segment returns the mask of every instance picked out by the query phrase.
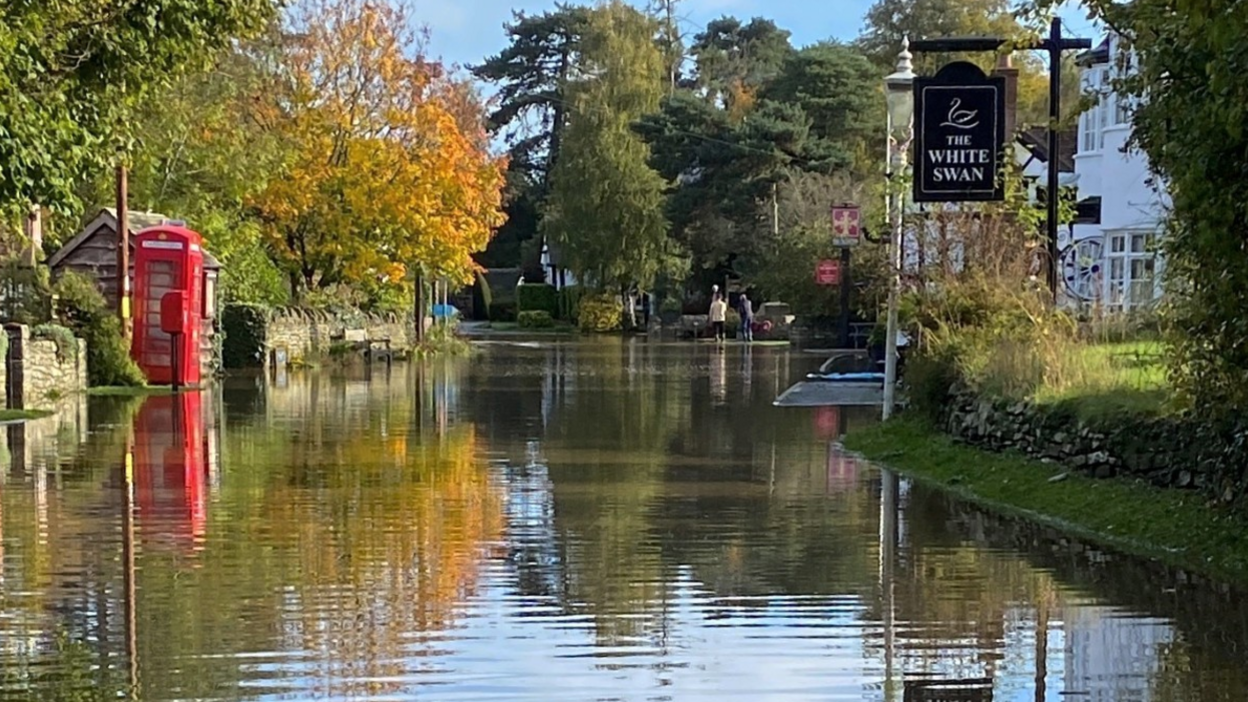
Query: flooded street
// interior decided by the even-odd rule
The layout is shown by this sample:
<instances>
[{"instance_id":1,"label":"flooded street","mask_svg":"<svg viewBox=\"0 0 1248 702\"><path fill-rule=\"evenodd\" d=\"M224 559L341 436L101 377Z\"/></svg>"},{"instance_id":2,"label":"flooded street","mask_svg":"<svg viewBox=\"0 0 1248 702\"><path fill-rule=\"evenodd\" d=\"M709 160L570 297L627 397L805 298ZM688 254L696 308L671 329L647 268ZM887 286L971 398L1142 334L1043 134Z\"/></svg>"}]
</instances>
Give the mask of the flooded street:
<instances>
[{"instance_id":1,"label":"flooded street","mask_svg":"<svg viewBox=\"0 0 1248 702\"><path fill-rule=\"evenodd\" d=\"M840 453L833 442L846 429L875 420L875 410L775 408L773 398L823 360L781 348L604 341L482 345L474 358L430 363L230 379L210 393L148 398L93 398L74 413L8 431L0 458L0 699L7 700L659 700L903 700L903 678L991 678L996 701L1238 702L1248 698L1248 606L1237 593L1141 563L1116 559L1024 525L1002 521Z\"/></svg>"}]
</instances>

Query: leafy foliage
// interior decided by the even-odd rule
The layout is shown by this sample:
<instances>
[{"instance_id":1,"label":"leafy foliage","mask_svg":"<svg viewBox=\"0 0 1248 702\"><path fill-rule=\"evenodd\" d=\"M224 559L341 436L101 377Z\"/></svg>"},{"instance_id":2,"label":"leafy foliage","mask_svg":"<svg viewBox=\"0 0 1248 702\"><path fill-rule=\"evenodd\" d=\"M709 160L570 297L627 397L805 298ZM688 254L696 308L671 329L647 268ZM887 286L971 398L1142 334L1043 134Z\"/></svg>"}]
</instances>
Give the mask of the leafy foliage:
<instances>
[{"instance_id":1,"label":"leafy foliage","mask_svg":"<svg viewBox=\"0 0 1248 702\"><path fill-rule=\"evenodd\" d=\"M649 147L630 130L631 122L656 109L663 92L663 57L654 43L655 22L618 0L591 11L581 45L582 59L576 79L566 88L570 111L558 161L552 173L552 190L544 211L543 232L562 247L568 265L580 280L602 289L623 289L634 284L648 288L661 272L679 269L679 256L667 234L667 223L663 216L663 179L648 166Z\"/></svg>"},{"instance_id":2,"label":"leafy foliage","mask_svg":"<svg viewBox=\"0 0 1248 702\"><path fill-rule=\"evenodd\" d=\"M622 329L623 317L622 308L618 296L607 294L602 294L585 298L580 301L577 314L578 325L582 331L601 333L616 331Z\"/></svg>"},{"instance_id":3,"label":"leafy foliage","mask_svg":"<svg viewBox=\"0 0 1248 702\"><path fill-rule=\"evenodd\" d=\"M131 358L129 345L123 336L120 322L92 279L72 271L67 271L60 276L52 288L58 299L58 314L72 332L87 342L87 367L89 383L94 386L142 386L147 382L141 371Z\"/></svg>"},{"instance_id":4,"label":"leafy foliage","mask_svg":"<svg viewBox=\"0 0 1248 702\"><path fill-rule=\"evenodd\" d=\"M543 310L523 310L518 315L518 323L521 328L528 329L537 329L552 328L554 325L554 320L550 312Z\"/></svg>"},{"instance_id":5,"label":"leafy foliage","mask_svg":"<svg viewBox=\"0 0 1248 702\"><path fill-rule=\"evenodd\" d=\"M558 304L558 296L557 291L553 286L546 284L524 284L517 287L516 291L518 308L522 313L528 311L541 311L553 316L557 312Z\"/></svg>"},{"instance_id":6,"label":"leafy foliage","mask_svg":"<svg viewBox=\"0 0 1248 702\"><path fill-rule=\"evenodd\" d=\"M419 266L423 275L468 282L476 266L470 255L483 250L501 217L502 163L489 156L479 104L469 85L451 79L440 65L425 60L403 8L391 4L355 0L305 1L295 7L281 59L289 84L276 127L295 152L281 174L250 202L264 225L265 238L281 265L303 292L343 283L409 287L408 266Z\"/></svg>"},{"instance_id":7,"label":"leafy foliage","mask_svg":"<svg viewBox=\"0 0 1248 702\"><path fill-rule=\"evenodd\" d=\"M1248 57L1243 50L1242 34L1248 25L1248 13L1242 5L1228 0L1169 3L1158 0L1140 0L1127 4L1085 0L1089 13L1116 30L1112 59L1132 68L1129 76L1117 86L1132 112L1133 146L1143 149L1172 201L1165 244L1171 373L1177 389L1195 413L1215 420L1240 414L1248 405L1248 348L1241 341L1248 333L1248 259L1242 246L1248 227L1248 183L1243 176L1243 165L1248 149L1243 95L1248 94ZM1230 452L1227 465L1243 463Z\"/></svg>"},{"instance_id":8,"label":"leafy foliage","mask_svg":"<svg viewBox=\"0 0 1248 702\"><path fill-rule=\"evenodd\" d=\"M51 341L55 344L57 361L62 363L78 358L78 343L72 331L59 325L50 323L38 325L32 328L30 334L32 339L39 339Z\"/></svg>"},{"instance_id":9,"label":"leafy foliage","mask_svg":"<svg viewBox=\"0 0 1248 702\"><path fill-rule=\"evenodd\" d=\"M189 69L202 67L237 37L258 32L275 12L274 0L228 0L206 3L195 0L155 0L122 5L94 2L8 2L0 10L0 132L7 136L0 141L0 207L10 212L36 202L67 212L75 202L75 184L90 169L106 168L115 157L115 146L125 143L125 119L130 109L157 87Z\"/></svg>"}]
</instances>

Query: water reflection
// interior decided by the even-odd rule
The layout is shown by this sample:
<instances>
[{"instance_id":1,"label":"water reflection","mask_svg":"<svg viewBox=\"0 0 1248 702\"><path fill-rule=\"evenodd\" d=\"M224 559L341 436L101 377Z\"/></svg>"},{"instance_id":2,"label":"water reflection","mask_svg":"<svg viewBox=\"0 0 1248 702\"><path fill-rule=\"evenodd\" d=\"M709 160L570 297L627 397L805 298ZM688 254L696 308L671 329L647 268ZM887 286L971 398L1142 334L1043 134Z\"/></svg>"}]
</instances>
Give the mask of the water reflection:
<instances>
[{"instance_id":1,"label":"water reflection","mask_svg":"<svg viewBox=\"0 0 1248 702\"><path fill-rule=\"evenodd\" d=\"M91 404L82 433L39 431L63 437L44 450L29 447L0 474L0 699L89 699L131 694L142 699L790 699L901 700L906 679L991 677L997 700L1239 700L1247 689L1248 612L1235 594L1114 559L982 513L841 453L834 440L870 412L774 408L775 393L820 361L772 347L649 344L639 340L605 340L574 344L490 345L471 361L291 375L282 382L236 377L215 393Z\"/></svg>"}]
</instances>

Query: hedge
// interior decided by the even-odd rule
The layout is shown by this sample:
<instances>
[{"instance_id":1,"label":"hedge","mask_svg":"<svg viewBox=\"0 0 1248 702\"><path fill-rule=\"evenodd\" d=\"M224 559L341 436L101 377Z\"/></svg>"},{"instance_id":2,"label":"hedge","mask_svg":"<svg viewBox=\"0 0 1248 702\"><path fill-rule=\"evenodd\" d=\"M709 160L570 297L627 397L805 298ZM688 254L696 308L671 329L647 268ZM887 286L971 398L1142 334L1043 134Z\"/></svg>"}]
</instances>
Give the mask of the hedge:
<instances>
[{"instance_id":1,"label":"hedge","mask_svg":"<svg viewBox=\"0 0 1248 702\"><path fill-rule=\"evenodd\" d=\"M550 328L554 326L554 320L550 313L544 310L523 310L518 315L518 323L521 328L534 329Z\"/></svg>"},{"instance_id":2,"label":"hedge","mask_svg":"<svg viewBox=\"0 0 1248 702\"><path fill-rule=\"evenodd\" d=\"M526 283L517 287L517 307L520 312L531 311L545 311L553 318L558 312L558 291L550 284L532 284Z\"/></svg>"}]
</instances>

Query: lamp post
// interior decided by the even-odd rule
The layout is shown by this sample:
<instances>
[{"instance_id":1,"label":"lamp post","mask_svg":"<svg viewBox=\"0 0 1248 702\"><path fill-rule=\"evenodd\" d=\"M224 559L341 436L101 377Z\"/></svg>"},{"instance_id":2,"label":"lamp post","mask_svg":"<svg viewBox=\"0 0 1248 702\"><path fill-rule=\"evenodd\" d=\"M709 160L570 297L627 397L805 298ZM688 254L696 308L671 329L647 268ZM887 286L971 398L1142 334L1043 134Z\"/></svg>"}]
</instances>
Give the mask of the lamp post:
<instances>
[{"instance_id":1,"label":"lamp post","mask_svg":"<svg viewBox=\"0 0 1248 702\"><path fill-rule=\"evenodd\" d=\"M904 209L904 192L896 186L896 177L904 174L906 167L906 153L913 137L914 79L908 38L903 38L902 49L898 56L896 71L885 78L887 106L887 174L889 181L888 211L891 225L890 250L890 279L885 346L885 374L882 416L884 420L891 419L896 400L898 313L903 258L902 245L902 233Z\"/></svg>"}]
</instances>

